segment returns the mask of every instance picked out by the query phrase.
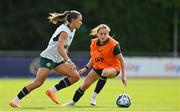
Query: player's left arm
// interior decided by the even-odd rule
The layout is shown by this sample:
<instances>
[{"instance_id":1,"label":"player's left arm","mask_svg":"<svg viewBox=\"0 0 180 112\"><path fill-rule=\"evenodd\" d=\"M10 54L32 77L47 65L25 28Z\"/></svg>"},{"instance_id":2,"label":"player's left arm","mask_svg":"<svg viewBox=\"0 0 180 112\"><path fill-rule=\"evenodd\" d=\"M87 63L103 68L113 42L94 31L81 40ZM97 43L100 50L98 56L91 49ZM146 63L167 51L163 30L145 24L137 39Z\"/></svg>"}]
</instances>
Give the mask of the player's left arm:
<instances>
[{"instance_id":1,"label":"player's left arm","mask_svg":"<svg viewBox=\"0 0 180 112\"><path fill-rule=\"evenodd\" d=\"M121 51L120 46L121 45L117 44L114 49L113 51L113 55L116 55L120 61L120 64L122 72L122 81L125 86L127 86L127 80L125 74L125 60Z\"/></svg>"},{"instance_id":2,"label":"player's left arm","mask_svg":"<svg viewBox=\"0 0 180 112\"><path fill-rule=\"evenodd\" d=\"M116 56L119 58L122 72L122 76L125 76L125 60L122 54L123 53L121 53Z\"/></svg>"},{"instance_id":3,"label":"player's left arm","mask_svg":"<svg viewBox=\"0 0 180 112\"><path fill-rule=\"evenodd\" d=\"M117 55L120 61L121 68L122 72L122 81L125 86L127 86L127 80L125 74L125 60L122 54L123 53L121 53Z\"/></svg>"}]
</instances>

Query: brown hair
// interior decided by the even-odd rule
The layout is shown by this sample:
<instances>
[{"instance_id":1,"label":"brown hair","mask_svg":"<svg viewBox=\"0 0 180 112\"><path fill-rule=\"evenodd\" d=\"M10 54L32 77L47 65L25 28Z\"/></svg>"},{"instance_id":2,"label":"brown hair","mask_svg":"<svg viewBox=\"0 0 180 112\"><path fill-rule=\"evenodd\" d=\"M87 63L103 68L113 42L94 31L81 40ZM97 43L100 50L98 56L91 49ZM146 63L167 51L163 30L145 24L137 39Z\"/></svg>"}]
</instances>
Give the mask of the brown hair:
<instances>
[{"instance_id":1,"label":"brown hair","mask_svg":"<svg viewBox=\"0 0 180 112\"><path fill-rule=\"evenodd\" d=\"M71 23L72 19L76 19L82 14L80 12L73 10L71 11L66 11L63 13L59 13L53 12L55 13L49 13L50 15L48 18L51 23L56 24L57 24L58 21L63 21Z\"/></svg>"},{"instance_id":2,"label":"brown hair","mask_svg":"<svg viewBox=\"0 0 180 112\"><path fill-rule=\"evenodd\" d=\"M101 24L99 25L91 30L91 31L90 35L95 36L96 36L99 30L104 28L108 30L110 32L111 29L105 24Z\"/></svg>"}]
</instances>

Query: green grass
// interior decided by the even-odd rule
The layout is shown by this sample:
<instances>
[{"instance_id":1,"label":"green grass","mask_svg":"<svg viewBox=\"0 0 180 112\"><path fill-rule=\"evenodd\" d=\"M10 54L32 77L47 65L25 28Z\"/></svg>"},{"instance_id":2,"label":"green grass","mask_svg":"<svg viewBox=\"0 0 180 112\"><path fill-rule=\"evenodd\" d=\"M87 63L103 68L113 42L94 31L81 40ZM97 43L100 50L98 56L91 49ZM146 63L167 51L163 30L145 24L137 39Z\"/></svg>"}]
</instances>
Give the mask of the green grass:
<instances>
[{"instance_id":1,"label":"green grass","mask_svg":"<svg viewBox=\"0 0 180 112\"><path fill-rule=\"evenodd\" d=\"M35 111L33 112L44 111L50 112L61 111L75 112L85 111L83 112L90 111L94 112L103 111L101 112L110 111L112 112L117 111L133 111L131 112L138 111L136 112L143 111L155 111L153 112L162 111L180 111L180 79L128 79L128 87L126 88L122 85L121 80L117 79L109 79L106 85L97 98L97 106L94 107L89 105L90 98L92 93L94 89L95 84L90 87L86 92L79 102L73 107L62 107L64 106L54 104L45 94L46 89L52 86L58 82L58 79L47 79L43 85L38 89L34 91L22 100L21 105L24 107L19 109L14 109L9 107L8 103L19 91L24 86L32 81L32 79L0 79L0 111L14 111L12 112L19 111ZM79 87L83 80L81 80L75 84L70 87L58 92L57 94L62 104L67 102L71 100L75 90ZM128 93L131 97L132 101L132 105L128 108L118 108L115 103L116 98L119 94L124 92Z\"/></svg>"}]
</instances>

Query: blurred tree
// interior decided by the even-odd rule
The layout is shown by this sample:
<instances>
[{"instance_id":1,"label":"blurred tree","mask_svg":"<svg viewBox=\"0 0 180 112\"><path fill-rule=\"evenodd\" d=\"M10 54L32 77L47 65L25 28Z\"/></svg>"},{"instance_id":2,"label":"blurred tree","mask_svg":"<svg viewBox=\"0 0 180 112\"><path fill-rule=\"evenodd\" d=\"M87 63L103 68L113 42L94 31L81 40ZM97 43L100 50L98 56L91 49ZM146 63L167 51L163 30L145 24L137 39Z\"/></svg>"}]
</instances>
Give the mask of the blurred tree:
<instances>
[{"instance_id":1,"label":"blurred tree","mask_svg":"<svg viewBox=\"0 0 180 112\"><path fill-rule=\"evenodd\" d=\"M0 12L1 16L0 21L0 50L41 50L45 49L52 34L58 25L53 25L48 22L47 18L49 12L62 12L66 10L77 10L81 12L83 16L83 23L82 27L78 30L76 34L75 39L72 45L71 50L88 50L89 48L90 39L89 34L91 29L99 24L104 23L110 26L111 30L111 35L120 42L122 48L124 53L133 52L152 52L156 53L161 52L173 52L173 35L174 13L173 4L172 0L106 0L83 0L79 1L71 0L55 0L51 1L47 0L40 0L36 1L32 0L20 0L16 1L12 0L0 0ZM176 6L178 21L178 26L180 26L180 20L179 16L180 10L180 0L174 0L174 3ZM180 52L180 44L179 44L178 48ZM180 43L180 42L180 38L177 42ZM179 28L177 32L180 32Z\"/></svg>"}]
</instances>

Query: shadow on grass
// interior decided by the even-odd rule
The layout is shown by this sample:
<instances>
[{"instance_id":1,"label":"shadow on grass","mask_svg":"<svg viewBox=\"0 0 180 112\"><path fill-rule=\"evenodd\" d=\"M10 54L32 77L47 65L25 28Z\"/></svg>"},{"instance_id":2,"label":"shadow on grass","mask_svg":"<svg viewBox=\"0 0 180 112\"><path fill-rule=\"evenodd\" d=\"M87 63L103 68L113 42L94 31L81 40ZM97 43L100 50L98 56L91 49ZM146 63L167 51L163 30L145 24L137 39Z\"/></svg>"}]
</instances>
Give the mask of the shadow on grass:
<instances>
[{"instance_id":1,"label":"shadow on grass","mask_svg":"<svg viewBox=\"0 0 180 112\"><path fill-rule=\"evenodd\" d=\"M23 107L20 109L25 109L29 110L33 109L31 110L39 110L48 109L51 108L51 109L55 108L53 109L58 108L60 107Z\"/></svg>"},{"instance_id":2,"label":"shadow on grass","mask_svg":"<svg viewBox=\"0 0 180 112\"><path fill-rule=\"evenodd\" d=\"M107 106L94 106L88 105L90 106L84 105L85 106L81 105L83 106L77 105L75 106L64 106L50 107L44 107L46 106L42 107L23 107L20 109L29 110L40 110L53 109L58 109L65 108L63 109L74 108L79 108L83 109L84 108L85 109L90 108L88 109L99 108L104 108L102 109L106 108L110 108Z\"/></svg>"},{"instance_id":3,"label":"shadow on grass","mask_svg":"<svg viewBox=\"0 0 180 112\"><path fill-rule=\"evenodd\" d=\"M46 109L46 107L23 107L20 109L37 109L35 110L40 109L38 110Z\"/></svg>"},{"instance_id":4,"label":"shadow on grass","mask_svg":"<svg viewBox=\"0 0 180 112\"><path fill-rule=\"evenodd\" d=\"M90 106L92 105L86 106L88 105L82 106L77 105L75 106L63 106L60 108L87 108L85 109L90 108L107 108L107 106Z\"/></svg>"}]
</instances>

